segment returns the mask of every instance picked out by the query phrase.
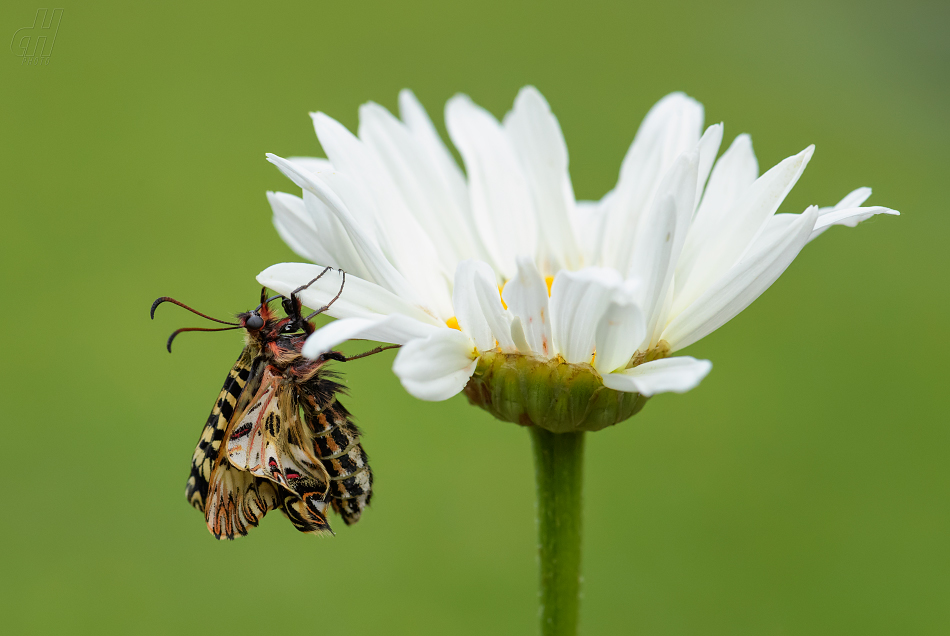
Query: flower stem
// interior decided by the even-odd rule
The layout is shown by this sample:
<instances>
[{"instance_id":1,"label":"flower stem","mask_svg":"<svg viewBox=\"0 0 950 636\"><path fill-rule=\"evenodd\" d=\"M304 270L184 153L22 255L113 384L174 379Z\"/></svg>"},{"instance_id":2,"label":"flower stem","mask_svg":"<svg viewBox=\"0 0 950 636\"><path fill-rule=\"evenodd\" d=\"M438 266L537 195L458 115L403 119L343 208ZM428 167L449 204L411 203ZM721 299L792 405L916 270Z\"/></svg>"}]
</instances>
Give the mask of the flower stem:
<instances>
[{"instance_id":1,"label":"flower stem","mask_svg":"<svg viewBox=\"0 0 950 636\"><path fill-rule=\"evenodd\" d=\"M540 565L540 603L541 635L546 636L576 636L578 625L580 590L581 497L582 489L584 433L553 433L533 425L530 429L534 448L537 495L538 546Z\"/></svg>"}]
</instances>

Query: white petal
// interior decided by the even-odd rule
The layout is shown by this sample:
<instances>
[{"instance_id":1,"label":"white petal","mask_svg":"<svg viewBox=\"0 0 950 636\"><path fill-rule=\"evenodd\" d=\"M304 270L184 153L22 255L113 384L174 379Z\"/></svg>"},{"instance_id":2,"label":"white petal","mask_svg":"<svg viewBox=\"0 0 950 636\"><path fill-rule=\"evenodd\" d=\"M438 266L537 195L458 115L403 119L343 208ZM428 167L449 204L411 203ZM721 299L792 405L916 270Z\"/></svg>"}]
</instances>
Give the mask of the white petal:
<instances>
[{"instance_id":1,"label":"white petal","mask_svg":"<svg viewBox=\"0 0 950 636\"><path fill-rule=\"evenodd\" d=\"M313 333L306 341L301 351L305 357L314 359L344 342L357 339L396 344L404 344L412 340L427 337L443 329L426 324L400 314L393 314L389 316L373 318L349 318L333 321Z\"/></svg>"},{"instance_id":2,"label":"white petal","mask_svg":"<svg viewBox=\"0 0 950 636\"><path fill-rule=\"evenodd\" d=\"M491 114L476 105L466 96L459 95L450 99L446 107L446 124L450 135L464 160L467 172L472 214L479 235L492 260L506 279L512 277L516 271L515 258L520 255L534 256L537 248L538 229L530 191L516 154L502 128Z\"/></svg>"},{"instance_id":3,"label":"white petal","mask_svg":"<svg viewBox=\"0 0 950 636\"><path fill-rule=\"evenodd\" d=\"M474 234L474 226L471 222L468 193L464 175L438 134L427 113L411 91L404 89L399 94L400 115L416 140L424 149L432 165L453 198L455 207L462 211Z\"/></svg>"},{"instance_id":4,"label":"white petal","mask_svg":"<svg viewBox=\"0 0 950 636\"><path fill-rule=\"evenodd\" d=\"M511 315L520 319L527 342L530 346L530 350L545 357L552 357L555 353L552 343L551 320L550 322L548 287L531 259L523 257L517 260L517 274L507 282L501 294Z\"/></svg>"},{"instance_id":5,"label":"white petal","mask_svg":"<svg viewBox=\"0 0 950 636\"><path fill-rule=\"evenodd\" d=\"M528 343L520 317L514 316L512 319L510 327L512 340L516 349L523 353L530 353L532 349L531 345Z\"/></svg>"},{"instance_id":6,"label":"white petal","mask_svg":"<svg viewBox=\"0 0 950 636\"><path fill-rule=\"evenodd\" d=\"M694 199L697 209L700 202L702 193L708 179L720 147L723 136L723 124L719 123L708 127L699 142L698 147L699 156L697 186L696 194Z\"/></svg>"},{"instance_id":7,"label":"white petal","mask_svg":"<svg viewBox=\"0 0 950 636\"><path fill-rule=\"evenodd\" d=\"M545 270L552 273L564 268L575 270L582 266L580 249L573 233L570 220L575 202L573 190L568 170L568 152L559 124L542 95L531 85L519 91L512 111L504 118L504 128L517 154L531 190L538 215L540 236L550 261Z\"/></svg>"},{"instance_id":8,"label":"white petal","mask_svg":"<svg viewBox=\"0 0 950 636\"><path fill-rule=\"evenodd\" d=\"M787 215L793 216L781 231L764 234L740 260L718 280L713 283L697 300L671 321L664 331L662 336L671 346L674 351L692 344L721 326L740 312L766 290L788 267L806 243L817 218L817 208L810 208L801 215Z\"/></svg>"},{"instance_id":9,"label":"white petal","mask_svg":"<svg viewBox=\"0 0 950 636\"><path fill-rule=\"evenodd\" d=\"M384 315L401 314L430 325L443 326L445 325L418 307L375 284L347 274L344 282L340 272L331 270L298 295L304 305L315 310L327 304L342 289L341 295L325 313L336 318L377 318ZM321 273L324 268L317 265L297 263L281 263L270 266L256 277L259 283L287 297L296 289L308 283Z\"/></svg>"},{"instance_id":10,"label":"white petal","mask_svg":"<svg viewBox=\"0 0 950 636\"><path fill-rule=\"evenodd\" d=\"M483 263L483 269L474 276L473 283L482 311L494 337L502 351L509 352L514 351L515 346L511 336L510 325L511 317L502 305L498 287L495 282L494 274L488 265Z\"/></svg>"},{"instance_id":11,"label":"white petal","mask_svg":"<svg viewBox=\"0 0 950 636\"><path fill-rule=\"evenodd\" d=\"M660 393L669 392L684 393L694 388L702 381L712 368L712 363L707 360L699 360L686 356L662 359L642 364L622 372L603 375L604 386L618 391L635 392L645 396L650 396Z\"/></svg>"},{"instance_id":12,"label":"white petal","mask_svg":"<svg viewBox=\"0 0 950 636\"><path fill-rule=\"evenodd\" d=\"M646 319L647 338L651 337L661 320L665 301L669 292L678 258L685 242L693 212L698 172L699 156L696 151L680 155L666 176L648 213L642 220L636 234L632 237L630 263L627 278L640 279L643 283L640 305Z\"/></svg>"},{"instance_id":13,"label":"white petal","mask_svg":"<svg viewBox=\"0 0 950 636\"><path fill-rule=\"evenodd\" d=\"M332 165L328 159L323 158L298 156L296 157L289 157L288 160L304 167L312 172L316 173L333 170Z\"/></svg>"},{"instance_id":14,"label":"white petal","mask_svg":"<svg viewBox=\"0 0 950 636\"><path fill-rule=\"evenodd\" d=\"M554 349L569 363L590 363L594 352L596 329L612 298L614 290L621 285L622 279L615 270L603 268L586 268L577 272L560 271L556 277L551 288L551 321Z\"/></svg>"},{"instance_id":15,"label":"white petal","mask_svg":"<svg viewBox=\"0 0 950 636\"><path fill-rule=\"evenodd\" d=\"M572 218L572 227L580 247L585 265L592 266L601 265L602 249L604 242L604 235L608 213L610 197L614 194L611 190L599 201L577 201Z\"/></svg>"},{"instance_id":16,"label":"white petal","mask_svg":"<svg viewBox=\"0 0 950 636\"><path fill-rule=\"evenodd\" d=\"M681 93L673 93L660 100L645 117L622 163L619 180L609 208L605 237L603 263L623 271L628 268L630 248L629 240L635 233L641 217L649 207L662 180L678 156L695 148L700 140L703 120L703 108L699 103Z\"/></svg>"},{"instance_id":17,"label":"white petal","mask_svg":"<svg viewBox=\"0 0 950 636\"><path fill-rule=\"evenodd\" d=\"M841 225L849 227L855 227L858 223L868 219L878 214L882 214L899 216L900 212L885 207L877 206L871 207L861 207L838 210L819 216L809 241L813 240L831 226L836 225Z\"/></svg>"},{"instance_id":18,"label":"white petal","mask_svg":"<svg viewBox=\"0 0 950 636\"><path fill-rule=\"evenodd\" d=\"M698 240L702 238L703 234L720 223L721 219L738 199L758 178L758 164L753 150L750 136L746 134L738 135L729 148L715 164L695 216L693 223Z\"/></svg>"},{"instance_id":19,"label":"white petal","mask_svg":"<svg viewBox=\"0 0 950 636\"><path fill-rule=\"evenodd\" d=\"M315 226L306 209L303 200L296 196L285 193L267 191L266 195L273 211L273 222L278 233L291 249L299 255L316 263L335 266L339 266L323 245Z\"/></svg>"},{"instance_id":20,"label":"white petal","mask_svg":"<svg viewBox=\"0 0 950 636\"><path fill-rule=\"evenodd\" d=\"M678 287L672 312L675 316L694 301L715 281L724 275L743 255L800 177L813 153L815 146L810 146L802 152L781 162L759 178L730 206L723 208L708 222L701 222L698 216L677 271ZM749 161L743 144L740 148L739 159L747 175Z\"/></svg>"},{"instance_id":21,"label":"white petal","mask_svg":"<svg viewBox=\"0 0 950 636\"><path fill-rule=\"evenodd\" d=\"M843 225L849 227L854 227L859 223L877 214L899 215L899 212L879 206L867 207L859 207L871 194L871 188L863 187L851 192L832 208L820 208L819 217L814 230L808 242L815 239L833 225Z\"/></svg>"},{"instance_id":22,"label":"white petal","mask_svg":"<svg viewBox=\"0 0 950 636\"><path fill-rule=\"evenodd\" d=\"M439 315L451 314L449 281L452 271L443 267L431 238L409 210L391 175L372 150L340 124L323 113L312 114L315 129L322 145L335 169L363 190L363 199L373 201L371 213L378 228L376 235L380 246L387 257L395 267L434 308ZM344 201L357 218L363 220L356 212L349 198L343 197Z\"/></svg>"},{"instance_id":23,"label":"white petal","mask_svg":"<svg viewBox=\"0 0 950 636\"><path fill-rule=\"evenodd\" d=\"M474 281L475 277L485 272L478 272L482 266L486 267L490 273L492 269L484 263L474 260L467 260L459 263L456 270L453 294L453 304L456 318L462 331L471 337L479 351L487 351L495 347L495 339L492 334L492 330L485 316L476 292ZM493 279L493 273L489 274Z\"/></svg>"},{"instance_id":24,"label":"white petal","mask_svg":"<svg viewBox=\"0 0 950 636\"><path fill-rule=\"evenodd\" d=\"M470 229L454 198L425 149L411 133L407 127L380 105L370 102L360 107L359 137L375 154L391 176L411 212L432 238L443 267L446 271L453 272L459 260L472 257L477 253L470 239Z\"/></svg>"},{"instance_id":25,"label":"white petal","mask_svg":"<svg viewBox=\"0 0 950 636\"><path fill-rule=\"evenodd\" d=\"M445 400L461 392L476 368L477 360L473 342L468 336L456 330L447 328L434 333L423 339L412 340L401 348L394 361L393 370L409 393L420 399L432 401Z\"/></svg>"},{"instance_id":26,"label":"white petal","mask_svg":"<svg viewBox=\"0 0 950 636\"><path fill-rule=\"evenodd\" d=\"M595 337L596 358L593 365L600 373L609 373L618 369L625 367L647 335L645 318L636 301L639 296L636 282L628 281L620 288L616 290L596 328Z\"/></svg>"},{"instance_id":27,"label":"white petal","mask_svg":"<svg viewBox=\"0 0 950 636\"><path fill-rule=\"evenodd\" d=\"M370 274L374 282L414 304L422 305L417 292L402 275L386 258L368 231L355 218L333 188L329 187L324 180L301 169L295 165L277 156L268 154L268 160L275 164L281 171L298 185L316 196L341 223L361 260ZM345 178L336 173L327 173L325 177L331 177L339 183ZM436 314L435 310L430 309L431 313Z\"/></svg>"},{"instance_id":28,"label":"white petal","mask_svg":"<svg viewBox=\"0 0 950 636\"><path fill-rule=\"evenodd\" d=\"M871 188L867 187L860 187L851 192L835 205L833 209L846 209L859 207L871 196L872 192Z\"/></svg>"}]
</instances>

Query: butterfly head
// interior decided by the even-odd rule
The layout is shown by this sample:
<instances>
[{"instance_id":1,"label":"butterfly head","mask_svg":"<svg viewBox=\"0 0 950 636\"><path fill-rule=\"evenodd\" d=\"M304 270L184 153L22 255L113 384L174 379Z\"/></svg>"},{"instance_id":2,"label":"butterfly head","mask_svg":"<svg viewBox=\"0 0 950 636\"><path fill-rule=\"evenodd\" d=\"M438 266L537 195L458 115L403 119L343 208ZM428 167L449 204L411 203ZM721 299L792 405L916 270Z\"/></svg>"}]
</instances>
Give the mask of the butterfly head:
<instances>
[{"instance_id":1,"label":"butterfly head","mask_svg":"<svg viewBox=\"0 0 950 636\"><path fill-rule=\"evenodd\" d=\"M302 332L308 335L313 332L314 328L307 318L303 317L301 301L295 296L287 297L278 295L266 298L266 289L262 289L261 304L256 308L237 315L239 325L245 329L248 335L263 342L270 342L282 337ZM280 299L285 314L282 318L270 306L270 302Z\"/></svg>"}]
</instances>

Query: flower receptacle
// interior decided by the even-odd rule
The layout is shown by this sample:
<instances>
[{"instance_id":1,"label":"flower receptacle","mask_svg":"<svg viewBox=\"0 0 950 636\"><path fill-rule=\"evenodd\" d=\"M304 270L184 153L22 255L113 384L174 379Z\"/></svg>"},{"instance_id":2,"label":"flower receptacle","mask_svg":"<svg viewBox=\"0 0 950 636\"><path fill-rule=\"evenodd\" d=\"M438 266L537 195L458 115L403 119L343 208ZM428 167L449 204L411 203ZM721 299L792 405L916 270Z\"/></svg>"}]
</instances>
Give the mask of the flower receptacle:
<instances>
[{"instance_id":1,"label":"flower receptacle","mask_svg":"<svg viewBox=\"0 0 950 636\"><path fill-rule=\"evenodd\" d=\"M647 397L634 393L616 391L605 386L599 373L589 364L571 364L559 358L547 359L539 357L490 351L481 354L475 372L463 391L471 403L484 409L498 419L526 426L537 426L555 433L596 431L623 421L636 414L645 404Z\"/></svg>"}]
</instances>

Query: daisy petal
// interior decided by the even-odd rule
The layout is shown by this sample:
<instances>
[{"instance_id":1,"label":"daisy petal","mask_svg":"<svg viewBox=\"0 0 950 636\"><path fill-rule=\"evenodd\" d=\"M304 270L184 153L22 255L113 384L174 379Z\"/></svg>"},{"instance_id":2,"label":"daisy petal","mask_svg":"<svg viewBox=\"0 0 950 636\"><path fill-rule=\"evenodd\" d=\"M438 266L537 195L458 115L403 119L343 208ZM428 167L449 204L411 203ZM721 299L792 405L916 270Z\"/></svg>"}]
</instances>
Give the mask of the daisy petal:
<instances>
[{"instance_id":1,"label":"daisy petal","mask_svg":"<svg viewBox=\"0 0 950 636\"><path fill-rule=\"evenodd\" d=\"M333 170L332 165L328 159L322 158L297 156L299 157L289 157L288 160L301 166L314 173L329 171Z\"/></svg>"},{"instance_id":2,"label":"daisy petal","mask_svg":"<svg viewBox=\"0 0 950 636\"><path fill-rule=\"evenodd\" d=\"M530 258L521 257L517 261L517 273L505 286L501 294L511 314L520 320L527 342L530 346L529 350L546 357L552 357L555 352L552 346L552 341L548 289L545 281Z\"/></svg>"},{"instance_id":3,"label":"daisy petal","mask_svg":"<svg viewBox=\"0 0 950 636\"><path fill-rule=\"evenodd\" d=\"M834 206L834 209L845 209L859 207L872 195L872 189L868 187L861 187L852 191Z\"/></svg>"},{"instance_id":4,"label":"daisy petal","mask_svg":"<svg viewBox=\"0 0 950 636\"><path fill-rule=\"evenodd\" d=\"M315 195L338 220L342 224L358 255L376 283L401 297L418 305L418 297L414 289L402 275L386 258L373 238L351 213L333 187L329 187L324 180L275 155L267 154L268 160L275 164L281 171L299 186ZM331 177L338 183L346 178L336 173L327 173L326 177Z\"/></svg>"},{"instance_id":5,"label":"daisy petal","mask_svg":"<svg viewBox=\"0 0 950 636\"><path fill-rule=\"evenodd\" d=\"M601 266L602 252L602 246L604 242L604 235L610 202L610 198L614 191L610 191L599 201L577 201L572 218L572 226L581 250L584 263L590 266Z\"/></svg>"},{"instance_id":6,"label":"daisy petal","mask_svg":"<svg viewBox=\"0 0 950 636\"><path fill-rule=\"evenodd\" d=\"M401 117L415 139L423 148L436 172L440 177L445 187L451 194L456 208L462 211L465 218L471 224L469 208L468 193L464 175L440 137L424 108L411 91L405 88L399 95L399 107Z\"/></svg>"},{"instance_id":7,"label":"daisy petal","mask_svg":"<svg viewBox=\"0 0 950 636\"><path fill-rule=\"evenodd\" d=\"M381 248L398 271L420 292L424 290L428 301L433 304L438 314L442 315L451 312L448 279L452 270L444 268L431 238L409 209L392 176L374 152L342 125L323 113L314 113L312 117L317 135L335 169L361 190L362 198L371 202L370 213L378 227L377 238ZM349 210L362 220L350 198L342 197ZM364 221L364 227L370 224Z\"/></svg>"},{"instance_id":8,"label":"daisy petal","mask_svg":"<svg viewBox=\"0 0 950 636\"><path fill-rule=\"evenodd\" d=\"M699 205L703 191L721 145L723 134L723 124L719 123L708 127L701 138L698 144L699 159L698 168L697 188L694 201L697 208Z\"/></svg>"},{"instance_id":9,"label":"daisy petal","mask_svg":"<svg viewBox=\"0 0 950 636\"><path fill-rule=\"evenodd\" d=\"M849 227L854 227L859 223L877 214L899 215L899 212L879 206L869 207L858 207L871 196L871 188L863 187L851 192L832 208L820 208L819 217L809 241L813 240L823 233L833 225L843 225Z\"/></svg>"},{"instance_id":10,"label":"daisy petal","mask_svg":"<svg viewBox=\"0 0 950 636\"><path fill-rule=\"evenodd\" d=\"M640 304L647 322L647 337L652 336L665 308L664 302L671 286L675 267L684 244L694 209L694 201L698 172L699 156L697 152L681 154L667 174L657 192L656 198L648 214L643 219L636 235L632 237L630 263L626 276L644 281L643 294Z\"/></svg>"},{"instance_id":11,"label":"daisy petal","mask_svg":"<svg viewBox=\"0 0 950 636\"><path fill-rule=\"evenodd\" d=\"M556 276L551 289L551 321L554 349L569 363L590 363L594 352L596 328L608 306L615 290L623 282L616 270L601 268L586 268L577 272L562 271Z\"/></svg>"},{"instance_id":12,"label":"daisy petal","mask_svg":"<svg viewBox=\"0 0 950 636\"><path fill-rule=\"evenodd\" d=\"M817 208L812 207L800 215L788 215L789 219L780 230L764 234L739 261L718 280L713 283L699 298L671 321L661 336L671 345L673 351L683 348L707 335L727 322L744 309L768 288L788 267L806 243L817 218Z\"/></svg>"},{"instance_id":13,"label":"daisy petal","mask_svg":"<svg viewBox=\"0 0 950 636\"><path fill-rule=\"evenodd\" d=\"M397 355L393 365L393 370L407 391L419 399L433 401L445 400L461 392L476 368L477 360L473 342L468 336L456 330L447 328L433 333L426 338L413 340L402 347Z\"/></svg>"},{"instance_id":14,"label":"daisy petal","mask_svg":"<svg viewBox=\"0 0 950 636\"><path fill-rule=\"evenodd\" d=\"M807 165L814 151L814 146L810 146L802 152L781 162L756 180L732 205L721 210L714 222L704 223L693 232L694 238L687 245L677 270L678 288L672 312L677 314L698 298L711 284L722 276L739 260L796 183Z\"/></svg>"},{"instance_id":15,"label":"daisy petal","mask_svg":"<svg viewBox=\"0 0 950 636\"><path fill-rule=\"evenodd\" d=\"M510 322L511 318L502 305L498 287L495 283L494 273L487 264L482 263L481 271L476 272L473 280L475 292L483 314L499 347L506 352L512 352L515 348L514 343L511 337Z\"/></svg>"},{"instance_id":16,"label":"daisy petal","mask_svg":"<svg viewBox=\"0 0 950 636\"><path fill-rule=\"evenodd\" d=\"M462 331L471 337L479 351L487 351L495 347L495 339L492 334L492 330L486 318L477 295L474 283L476 276L485 275L485 271L479 271L483 265L491 273L491 269L487 264L474 260L467 260L459 263L456 270L453 294L453 304L455 311L455 316Z\"/></svg>"},{"instance_id":17,"label":"daisy petal","mask_svg":"<svg viewBox=\"0 0 950 636\"><path fill-rule=\"evenodd\" d=\"M288 246L297 254L316 263L321 263L325 265L337 265L336 261L330 255L323 245L314 224L307 211L303 200L296 196L285 193L267 191L266 195L273 211L273 222L278 233Z\"/></svg>"},{"instance_id":18,"label":"daisy petal","mask_svg":"<svg viewBox=\"0 0 950 636\"><path fill-rule=\"evenodd\" d=\"M427 337L442 329L426 324L400 314L393 314L389 316L373 318L347 318L331 322L308 337L302 349L302 354L308 358L315 359L344 342L357 339L396 344L404 344L412 340Z\"/></svg>"},{"instance_id":19,"label":"daisy petal","mask_svg":"<svg viewBox=\"0 0 950 636\"><path fill-rule=\"evenodd\" d=\"M712 368L712 363L707 360L699 360L686 356L682 356L651 361L621 372L603 375L604 386L618 391L635 392L648 397L660 393L669 392L684 393L694 388L702 381Z\"/></svg>"},{"instance_id":20,"label":"daisy petal","mask_svg":"<svg viewBox=\"0 0 950 636\"><path fill-rule=\"evenodd\" d=\"M492 115L476 105L467 96L459 95L449 100L446 107L446 125L450 135L464 160L468 177L472 215L479 235L492 260L506 279L512 277L516 271L515 258L520 255L534 256L536 252L538 230L530 191L516 154L500 125Z\"/></svg>"},{"instance_id":21,"label":"daisy petal","mask_svg":"<svg viewBox=\"0 0 950 636\"><path fill-rule=\"evenodd\" d=\"M528 353L532 352L532 347L528 342L519 316L513 316L510 327L511 331L511 337L515 347L519 351L523 353Z\"/></svg>"},{"instance_id":22,"label":"daisy petal","mask_svg":"<svg viewBox=\"0 0 950 636\"><path fill-rule=\"evenodd\" d=\"M596 355L593 367L602 373L609 373L618 369L625 367L647 335L645 318L635 300L639 296L636 282L628 281L614 293L613 297L597 326L595 334L595 345Z\"/></svg>"},{"instance_id":23,"label":"daisy petal","mask_svg":"<svg viewBox=\"0 0 950 636\"><path fill-rule=\"evenodd\" d=\"M456 204L453 194L449 191L427 153L406 126L380 105L370 102L360 108L359 137L375 154L391 176L411 212L430 235L445 270L452 272L460 259L473 257L476 253L470 241L467 224Z\"/></svg>"},{"instance_id":24,"label":"daisy petal","mask_svg":"<svg viewBox=\"0 0 950 636\"><path fill-rule=\"evenodd\" d=\"M374 318L391 314L401 314L426 324L442 327L442 323L418 307L375 284L347 274L344 284L340 271L329 271L298 295L304 305L315 310L324 306L339 293L342 285L343 290L339 297L325 313L336 318L347 318L351 317ZM281 263L270 266L256 277L259 283L287 297L296 289L308 283L320 274L325 268L317 265L297 263Z\"/></svg>"},{"instance_id":25,"label":"daisy petal","mask_svg":"<svg viewBox=\"0 0 950 636\"><path fill-rule=\"evenodd\" d=\"M900 212L885 207L877 206L870 207L861 207L837 210L819 216L814 229L809 239L809 242L821 234L830 227L834 225L841 225L849 227L854 227L859 223L868 219L878 214L882 214L899 216Z\"/></svg>"},{"instance_id":26,"label":"daisy petal","mask_svg":"<svg viewBox=\"0 0 950 636\"><path fill-rule=\"evenodd\" d=\"M682 93L672 93L659 101L645 117L621 165L620 177L610 207L605 236L603 263L623 271L627 268L630 246L629 240L635 233L641 217L649 207L661 182L677 157L696 148L701 134L704 114L702 105Z\"/></svg>"},{"instance_id":27,"label":"daisy petal","mask_svg":"<svg viewBox=\"0 0 950 636\"><path fill-rule=\"evenodd\" d=\"M305 189L302 194L305 209L315 228L325 250L329 253L332 260L326 264L331 263L349 273L368 281L374 282L372 275L364 264L348 235L345 228L333 212L315 195Z\"/></svg>"},{"instance_id":28,"label":"daisy petal","mask_svg":"<svg viewBox=\"0 0 950 636\"><path fill-rule=\"evenodd\" d=\"M552 273L562 268L574 270L581 268L581 253L572 231L571 222L575 200L568 169L568 151L557 119L552 113L547 102L536 88L529 86L520 90L512 110L504 118L504 129L517 154L531 190L539 218L540 236L546 247L545 254L550 262L544 269Z\"/></svg>"}]
</instances>

